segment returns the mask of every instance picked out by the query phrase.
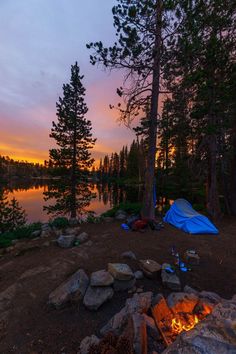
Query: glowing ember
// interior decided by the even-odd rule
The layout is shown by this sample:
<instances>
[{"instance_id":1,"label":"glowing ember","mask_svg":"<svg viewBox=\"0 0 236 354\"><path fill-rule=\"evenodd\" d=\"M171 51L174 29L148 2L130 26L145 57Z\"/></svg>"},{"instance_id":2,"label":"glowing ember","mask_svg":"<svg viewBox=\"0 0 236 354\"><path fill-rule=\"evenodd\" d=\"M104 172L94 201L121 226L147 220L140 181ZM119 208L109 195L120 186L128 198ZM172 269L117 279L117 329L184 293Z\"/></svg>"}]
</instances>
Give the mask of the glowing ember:
<instances>
[{"instance_id":1,"label":"glowing ember","mask_svg":"<svg viewBox=\"0 0 236 354\"><path fill-rule=\"evenodd\" d=\"M193 316L190 317L192 318L189 318L187 323L185 323L179 319L176 318L172 319L172 321L171 325L172 329L175 334L179 334L183 331L188 331L192 329L199 321L198 317L195 315Z\"/></svg>"}]
</instances>

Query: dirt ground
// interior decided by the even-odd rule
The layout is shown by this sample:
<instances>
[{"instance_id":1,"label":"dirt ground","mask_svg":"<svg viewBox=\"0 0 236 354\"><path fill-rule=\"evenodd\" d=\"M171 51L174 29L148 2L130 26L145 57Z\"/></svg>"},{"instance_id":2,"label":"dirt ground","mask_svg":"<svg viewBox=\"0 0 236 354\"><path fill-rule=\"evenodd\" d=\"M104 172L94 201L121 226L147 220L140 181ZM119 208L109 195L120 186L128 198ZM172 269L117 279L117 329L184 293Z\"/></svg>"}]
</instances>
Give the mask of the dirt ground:
<instances>
[{"instance_id":1,"label":"dirt ground","mask_svg":"<svg viewBox=\"0 0 236 354\"><path fill-rule=\"evenodd\" d=\"M127 297L132 296L126 292L116 293L110 302L103 305L99 311L93 312L86 310L82 304L69 306L61 310L48 309L47 302L49 293L76 270L83 268L89 274L94 271L106 268L109 262L124 262L120 254L125 251L133 251L139 259L153 259L160 263L173 261L170 250L174 244L181 255L187 249L195 248L201 258L201 263L190 272L180 274L182 285L188 285L198 290L214 291L224 298L231 298L236 292L236 219L224 219L217 225L220 230L219 236L207 235L192 236L175 229L168 225L161 231L129 232L122 230L119 223L86 224L81 227L81 231L87 231L93 243L91 246L83 245L69 249L61 249L56 244L45 245L48 239L35 241L35 248L17 256L7 254L0 258L0 292L5 294L0 300L1 318L8 320L0 322L0 354L16 353L21 354L57 354L61 353L68 354L77 353L81 339L94 333L98 334L101 327L118 311L123 307ZM168 294L167 290L162 288L160 281L144 279L138 281L138 285L143 285L145 290ZM138 270L138 264L134 261L126 261L134 270Z\"/></svg>"}]
</instances>

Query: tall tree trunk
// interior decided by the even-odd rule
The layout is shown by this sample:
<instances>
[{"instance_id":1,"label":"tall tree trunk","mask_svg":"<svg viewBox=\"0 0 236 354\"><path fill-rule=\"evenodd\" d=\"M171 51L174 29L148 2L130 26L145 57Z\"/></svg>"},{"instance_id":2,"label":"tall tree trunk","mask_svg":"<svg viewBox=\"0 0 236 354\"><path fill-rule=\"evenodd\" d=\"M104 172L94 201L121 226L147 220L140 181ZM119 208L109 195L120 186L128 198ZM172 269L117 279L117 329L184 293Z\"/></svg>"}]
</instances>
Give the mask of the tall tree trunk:
<instances>
[{"instance_id":1,"label":"tall tree trunk","mask_svg":"<svg viewBox=\"0 0 236 354\"><path fill-rule=\"evenodd\" d=\"M230 205L231 213L232 215L236 215L236 120L235 118L234 126L232 132L233 140L232 138L233 144L233 154L231 162L230 181Z\"/></svg>"},{"instance_id":2,"label":"tall tree trunk","mask_svg":"<svg viewBox=\"0 0 236 354\"><path fill-rule=\"evenodd\" d=\"M77 152L76 139L76 134L77 130L76 123L76 118L75 121L74 131L73 142L73 153L72 162L71 181L71 208L70 212L71 214L71 218L76 218L76 187L77 183L76 168L76 156Z\"/></svg>"},{"instance_id":3,"label":"tall tree trunk","mask_svg":"<svg viewBox=\"0 0 236 354\"><path fill-rule=\"evenodd\" d=\"M221 212L219 200L217 182L217 165L216 167L217 159L217 143L216 136L213 134L209 136L208 151L208 169L207 190L207 208L208 212L215 221L221 214Z\"/></svg>"},{"instance_id":4,"label":"tall tree trunk","mask_svg":"<svg viewBox=\"0 0 236 354\"><path fill-rule=\"evenodd\" d=\"M160 67L161 45L161 33L162 11L162 0L157 0L156 7L156 31L154 51L153 55L154 55L153 71L152 88L151 102L149 122L148 147L148 151L147 166L145 174L144 194L142 211L141 212L143 218L154 219L155 215L154 196L153 197L154 192L155 172L156 152L157 130L157 121L158 105L159 95L160 73Z\"/></svg>"}]
</instances>

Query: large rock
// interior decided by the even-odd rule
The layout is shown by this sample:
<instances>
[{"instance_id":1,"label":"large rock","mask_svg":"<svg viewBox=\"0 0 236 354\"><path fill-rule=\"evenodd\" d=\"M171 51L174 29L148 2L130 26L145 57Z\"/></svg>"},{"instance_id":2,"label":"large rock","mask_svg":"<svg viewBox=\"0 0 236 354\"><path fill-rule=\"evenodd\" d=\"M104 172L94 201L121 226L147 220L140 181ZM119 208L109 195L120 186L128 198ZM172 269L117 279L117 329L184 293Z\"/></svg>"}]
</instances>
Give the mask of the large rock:
<instances>
[{"instance_id":1,"label":"large rock","mask_svg":"<svg viewBox=\"0 0 236 354\"><path fill-rule=\"evenodd\" d=\"M150 259L145 259L147 260L141 260L139 261L140 267L145 275L146 276L149 278L153 279L158 277L158 275L160 275L162 267L162 266L155 261Z\"/></svg>"},{"instance_id":2,"label":"large rock","mask_svg":"<svg viewBox=\"0 0 236 354\"><path fill-rule=\"evenodd\" d=\"M112 298L114 293L113 289L110 287L93 287L89 286L85 294L83 302L84 306L90 310L94 310L95 311L104 304L104 303Z\"/></svg>"},{"instance_id":3,"label":"large rock","mask_svg":"<svg viewBox=\"0 0 236 354\"><path fill-rule=\"evenodd\" d=\"M32 232L31 235L32 238L36 237L40 237L42 231L40 230L36 230Z\"/></svg>"},{"instance_id":4,"label":"large rock","mask_svg":"<svg viewBox=\"0 0 236 354\"><path fill-rule=\"evenodd\" d=\"M113 286L114 290L119 292L120 291L124 291L129 290L133 288L136 282L136 280L137 279L133 278L129 280L119 280L115 279Z\"/></svg>"},{"instance_id":5,"label":"large rock","mask_svg":"<svg viewBox=\"0 0 236 354\"><path fill-rule=\"evenodd\" d=\"M191 294L180 292L176 293L172 293L168 296L167 301L167 303L170 308L173 312L177 313L181 312L192 313L199 300L198 296Z\"/></svg>"},{"instance_id":6,"label":"large rock","mask_svg":"<svg viewBox=\"0 0 236 354\"><path fill-rule=\"evenodd\" d=\"M83 232L76 237L76 241L79 241L80 244L85 243L87 240L88 242L89 236L86 232Z\"/></svg>"},{"instance_id":7,"label":"large rock","mask_svg":"<svg viewBox=\"0 0 236 354\"><path fill-rule=\"evenodd\" d=\"M94 271L91 275L90 284L92 286L108 286L113 284L114 280L114 279L110 273L105 270L100 270L95 272Z\"/></svg>"},{"instance_id":8,"label":"large rock","mask_svg":"<svg viewBox=\"0 0 236 354\"><path fill-rule=\"evenodd\" d=\"M100 340L99 339L97 336L93 335L89 336L88 336L83 339L80 344L80 350L78 354L88 354L91 346L94 345L98 344Z\"/></svg>"},{"instance_id":9,"label":"large rock","mask_svg":"<svg viewBox=\"0 0 236 354\"><path fill-rule=\"evenodd\" d=\"M134 275L137 280L143 279L144 275L142 271L139 270L139 271L134 272Z\"/></svg>"},{"instance_id":10,"label":"large rock","mask_svg":"<svg viewBox=\"0 0 236 354\"><path fill-rule=\"evenodd\" d=\"M127 218L127 214L126 212L122 210L118 210L115 215L115 219L121 221L125 220Z\"/></svg>"},{"instance_id":11,"label":"large rock","mask_svg":"<svg viewBox=\"0 0 236 354\"><path fill-rule=\"evenodd\" d=\"M75 239L75 235L73 234L71 235L63 235L59 236L59 238L57 240L58 245L63 248L69 248L73 246L74 244Z\"/></svg>"},{"instance_id":12,"label":"large rock","mask_svg":"<svg viewBox=\"0 0 236 354\"><path fill-rule=\"evenodd\" d=\"M80 301L83 297L86 291L89 284L89 279L83 269L80 269L75 273L68 279L60 285L52 292L50 293L49 298L48 304L53 306L56 308L60 308L64 306L69 302Z\"/></svg>"},{"instance_id":13,"label":"large rock","mask_svg":"<svg viewBox=\"0 0 236 354\"><path fill-rule=\"evenodd\" d=\"M131 269L127 264L115 263L109 263L108 266L108 270L109 272L115 279L120 280L129 280L135 277Z\"/></svg>"},{"instance_id":14,"label":"large rock","mask_svg":"<svg viewBox=\"0 0 236 354\"><path fill-rule=\"evenodd\" d=\"M127 323L128 319L132 314L137 313L146 313L150 307L151 306L153 293L151 292L147 292L145 293L137 294L137 293L133 295L133 297L126 300L125 308L124 306L121 310L121 311L114 315L109 321L101 330L101 332L103 335L109 332L112 332L118 335L119 335L123 332L122 331Z\"/></svg>"},{"instance_id":15,"label":"large rock","mask_svg":"<svg viewBox=\"0 0 236 354\"><path fill-rule=\"evenodd\" d=\"M125 251L127 252L123 252L121 255L122 258L126 258L128 259L135 260L137 259L134 253L135 252L129 251Z\"/></svg>"},{"instance_id":16,"label":"large rock","mask_svg":"<svg viewBox=\"0 0 236 354\"><path fill-rule=\"evenodd\" d=\"M181 285L180 281L178 277L174 272L174 274L170 273L168 273L165 269L169 267L170 267L170 265L165 263L162 266L161 276L163 285L172 290L176 291L180 291L181 289Z\"/></svg>"}]
</instances>

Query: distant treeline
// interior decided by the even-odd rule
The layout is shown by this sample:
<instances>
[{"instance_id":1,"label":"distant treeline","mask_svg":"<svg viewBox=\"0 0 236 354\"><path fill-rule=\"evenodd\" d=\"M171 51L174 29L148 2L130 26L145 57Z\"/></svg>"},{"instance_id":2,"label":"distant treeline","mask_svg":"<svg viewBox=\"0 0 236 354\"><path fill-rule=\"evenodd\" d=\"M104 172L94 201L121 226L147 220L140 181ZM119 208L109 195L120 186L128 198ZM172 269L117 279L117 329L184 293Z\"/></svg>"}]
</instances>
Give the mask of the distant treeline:
<instances>
[{"instance_id":1,"label":"distant treeline","mask_svg":"<svg viewBox=\"0 0 236 354\"><path fill-rule=\"evenodd\" d=\"M103 159L101 157L99 166L97 170L97 177L101 180L106 180L110 178L121 179L134 179L138 182L142 182L144 178L145 168L145 148L144 139L139 140L134 140L129 148L127 146L123 146L123 147L119 153L115 152L110 155L105 155Z\"/></svg>"},{"instance_id":2,"label":"distant treeline","mask_svg":"<svg viewBox=\"0 0 236 354\"><path fill-rule=\"evenodd\" d=\"M0 179L3 180L13 178L23 178L38 177L42 177L47 176L47 166L39 163L33 163L25 161L17 161L7 156L1 156L0 154Z\"/></svg>"}]
</instances>

